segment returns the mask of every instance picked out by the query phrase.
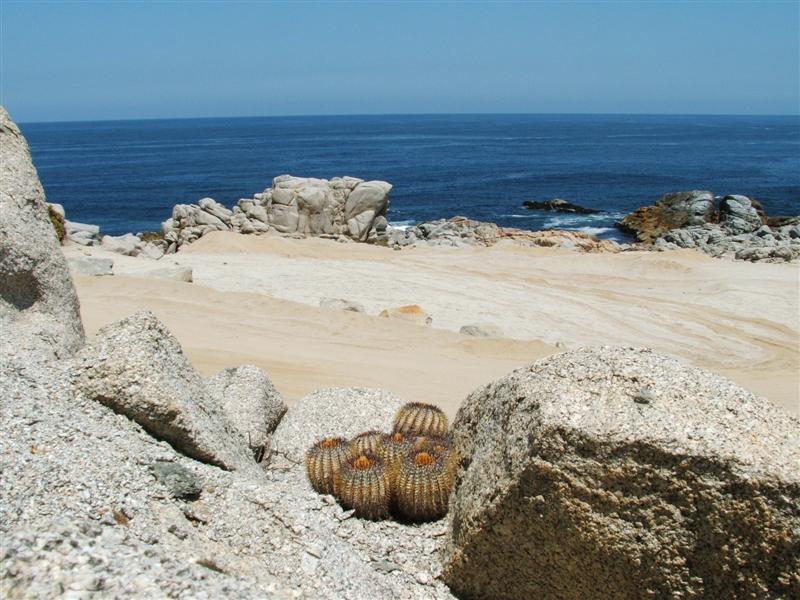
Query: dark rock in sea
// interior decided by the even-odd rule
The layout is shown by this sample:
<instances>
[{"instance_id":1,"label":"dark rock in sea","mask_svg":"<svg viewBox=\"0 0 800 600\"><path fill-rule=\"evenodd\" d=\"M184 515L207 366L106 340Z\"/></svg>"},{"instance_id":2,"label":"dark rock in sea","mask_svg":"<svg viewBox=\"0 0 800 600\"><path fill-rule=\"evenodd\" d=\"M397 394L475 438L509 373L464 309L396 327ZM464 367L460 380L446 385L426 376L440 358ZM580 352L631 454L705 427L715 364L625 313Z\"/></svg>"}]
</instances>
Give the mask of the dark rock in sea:
<instances>
[{"instance_id":1,"label":"dark rock in sea","mask_svg":"<svg viewBox=\"0 0 800 600\"><path fill-rule=\"evenodd\" d=\"M453 423L452 434L461 463L451 500L442 576L458 598L768 598L800 597L798 562L800 547L800 446L797 435L800 421L724 378L642 348L602 347L576 350L544 358L472 393L463 403Z\"/></svg>"},{"instance_id":2,"label":"dark rock in sea","mask_svg":"<svg viewBox=\"0 0 800 600\"><path fill-rule=\"evenodd\" d=\"M599 210L583 207L559 198L550 200L543 201L529 200L524 202L522 206L526 209L579 214L597 214L603 212Z\"/></svg>"}]
</instances>

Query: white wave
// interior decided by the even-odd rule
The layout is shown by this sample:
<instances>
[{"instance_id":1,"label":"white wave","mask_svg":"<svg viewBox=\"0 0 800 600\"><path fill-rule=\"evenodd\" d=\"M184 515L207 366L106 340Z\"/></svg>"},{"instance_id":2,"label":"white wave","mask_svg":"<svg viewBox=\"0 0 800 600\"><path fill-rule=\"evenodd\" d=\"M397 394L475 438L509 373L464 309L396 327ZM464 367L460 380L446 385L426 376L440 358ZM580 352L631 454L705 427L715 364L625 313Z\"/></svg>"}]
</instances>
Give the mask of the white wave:
<instances>
[{"instance_id":1,"label":"white wave","mask_svg":"<svg viewBox=\"0 0 800 600\"><path fill-rule=\"evenodd\" d=\"M588 234L589 235L597 236L614 231L614 228L608 227L580 227L573 229L576 231Z\"/></svg>"},{"instance_id":2,"label":"white wave","mask_svg":"<svg viewBox=\"0 0 800 600\"><path fill-rule=\"evenodd\" d=\"M400 230L405 230L415 225L417 221L413 220L403 220L401 221L389 221L388 224L392 228Z\"/></svg>"}]
</instances>

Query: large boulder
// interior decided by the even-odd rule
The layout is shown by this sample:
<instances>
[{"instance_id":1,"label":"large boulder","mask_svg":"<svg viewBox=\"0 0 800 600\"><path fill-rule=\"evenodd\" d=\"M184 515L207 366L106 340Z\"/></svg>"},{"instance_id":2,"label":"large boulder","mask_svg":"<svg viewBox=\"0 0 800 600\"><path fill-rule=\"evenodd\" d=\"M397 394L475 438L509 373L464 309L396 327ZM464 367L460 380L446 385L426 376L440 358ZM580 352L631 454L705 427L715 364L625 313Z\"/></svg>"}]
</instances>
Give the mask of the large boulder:
<instances>
[{"instance_id":1,"label":"large boulder","mask_svg":"<svg viewBox=\"0 0 800 600\"><path fill-rule=\"evenodd\" d=\"M86 346L76 356L73 377L75 389L86 397L97 401L134 420L153 436L168 442L177 450L195 459L228 469L246 468L255 462L244 438L226 418L221 407L208 391L204 381L187 360L178 342L163 324L150 311L143 311L100 329L93 343Z\"/></svg>"},{"instance_id":2,"label":"large boulder","mask_svg":"<svg viewBox=\"0 0 800 600\"><path fill-rule=\"evenodd\" d=\"M50 221L44 192L32 162L27 142L4 108L0 107L0 355L20 351L30 351L44 359L71 355L83 344L84 335L77 296L55 231Z\"/></svg>"},{"instance_id":3,"label":"large boulder","mask_svg":"<svg viewBox=\"0 0 800 600\"><path fill-rule=\"evenodd\" d=\"M360 241L367 241L377 218L386 214L389 203L389 194L393 185L383 181L367 181L356 186L347 198L344 208L344 217L351 237Z\"/></svg>"},{"instance_id":4,"label":"large boulder","mask_svg":"<svg viewBox=\"0 0 800 600\"><path fill-rule=\"evenodd\" d=\"M720 201L719 218L720 226L732 235L753 232L762 227L763 223L761 214L763 214L763 207L759 215L760 204L754 204L752 200L746 196L740 195L730 195L725 197Z\"/></svg>"},{"instance_id":5,"label":"large boulder","mask_svg":"<svg viewBox=\"0 0 800 600\"><path fill-rule=\"evenodd\" d=\"M643 349L606 347L576 350L542 359L470 394L458 412L451 430L462 461L450 506L450 522L442 576L457 596L468 598L651 598L655 597L762 598L800 598L800 422L724 378Z\"/></svg>"},{"instance_id":6,"label":"large boulder","mask_svg":"<svg viewBox=\"0 0 800 600\"><path fill-rule=\"evenodd\" d=\"M274 431L287 409L281 395L275 388L266 373L257 367L250 365L235 367L222 370L207 382L210 394L222 408L227 418L247 442L252 449L256 450L267 447L270 434Z\"/></svg>"},{"instance_id":7,"label":"large boulder","mask_svg":"<svg viewBox=\"0 0 800 600\"><path fill-rule=\"evenodd\" d=\"M652 244L670 230L690 226L697 226L713 221L715 216L715 203L713 194L708 191L686 191L666 194L653 205L639 208L625 217L616 224L619 228L633 236L639 241Z\"/></svg>"},{"instance_id":8,"label":"large boulder","mask_svg":"<svg viewBox=\"0 0 800 600\"><path fill-rule=\"evenodd\" d=\"M373 430L390 431L393 425L394 418L404 401L387 391L365 388L330 388L317 391L301 400L290 408L275 431L273 438L273 449L295 462L302 461L307 451L317 440L330 436L352 437L364 431Z\"/></svg>"}]
</instances>

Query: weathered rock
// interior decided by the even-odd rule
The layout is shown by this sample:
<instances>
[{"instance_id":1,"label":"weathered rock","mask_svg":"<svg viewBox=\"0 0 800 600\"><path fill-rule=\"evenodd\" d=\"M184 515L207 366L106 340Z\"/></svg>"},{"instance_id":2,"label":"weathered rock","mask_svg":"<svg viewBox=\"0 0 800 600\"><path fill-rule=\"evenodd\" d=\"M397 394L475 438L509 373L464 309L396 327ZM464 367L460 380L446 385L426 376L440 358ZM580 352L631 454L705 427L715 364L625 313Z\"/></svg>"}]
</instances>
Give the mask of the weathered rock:
<instances>
[{"instance_id":1,"label":"weathered rock","mask_svg":"<svg viewBox=\"0 0 800 600\"><path fill-rule=\"evenodd\" d=\"M398 307L386 309L380 312L378 316L384 318L398 319L411 322L418 325L430 326L433 320L431 316L424 311L419 305L406 305Z\"/></svg>"},{"instance_id":2,"label":"weathered rock","mask_svg":"<svg viewBox=\"0 0 800 600\"><path fill-rule=\"evenodd\" d=\"M154 260L158 260L163 257L165 253L162 247L151 242L146 242L141 248L137 254L137 256L149 258Z\"/></svg>"},{"instance_id":3,"label":"weathered rock","mask_svg":"<svg viewBox=\"0 0 800 600\"><path fill-rule=\"evenodd\" d=\"M208 197L200 200L197 205L175 205L172 216L161 224L167 252L176 252L183 244L191 243L209 231L228 230L246 234L261 234L273 227L277 232L293 236L332 236L338 239L345 235L359 241L376 241L379 232L386 229L385 214L388 208L390 184L380 181L365 182L360 179L349 177L328 180L282 175L274 178L272 186L250 198L240 199L232 212Z\"/></svg>"},{"instance_id":4,"label":"weathered rock","mask_svg":"<svg viewBox=\"0 0 800 600\"><path fill-rule=\"evenodd\" d=\"M275 431L272 442L275 450L296 462L302 461L311 445L319 439L329 436L353 437L359 433L370 430L390 431L393 425L394 418L404 401L387 391L364 388L330 388L317 391L301 400L290 408Z\"/></svg>"},{"instance_id":5,"label":"weathered rock","mask_svg":"<svg viewBox=\"0 0 800 600\"><path fill-rule=\"evenodd\" d=\"M222 408L230 423L238 430L242 437L254 451L264 448L268 445L269 436L276 428L287 409L282 397L273 385L266 373L257 367L248 365L222 370L206 383L211 395Z\"/></svg>"},{"instance_id":6,"label":"weathered rock","mask_svg":"<svg viewBox=\"0 0 800 600\"><path fill-rule=\"evenodd\" d=\"M362 304L344 299L330 298L325 297L321 299L319 305L323 308L327 308L331 309L362 313L366 313L366 310Z\"/></svg>"},{"instance_id":7,"label":"weathered rock","mask_svg":"<svg viewBox=\"0 0 800 600\"><path fill-rule=\"evenodd\" d=\"M587 208L574 204L562 199L557 198L552 200L540 201L530 200L523 202L523 207L532 210L537 210L579 214L597 214L601 212L600 210Z\"/></svg>"},{"instance_id":8,"label":"weathered rock","mask_svg":"<svg viewBox=\"0 0 800 600\"><path fill-rule=\"evenodd\" d=\"M450 501L450 526L445 552L443 577L458 597L527 598L800 597L800 422L723 378L644 349L603 347L583 349L548 357L472 393L459 410L451 430L462 461L456 490Z\"/></svg>"},{"instance_id":9,"label":"weathered rock","mask_svg":"<svg viewBox=\"0 0 800 600\"><path fill-rule=\"evenodd\" d=\"M70 221L65 219L66 238L70 241L85 246L90 246L100 244L99 226Z\"/></svg>"},{"instance_id":10,"label":"weathered rock","mask_svg":"<svg viewBox=\"0 0 800 600\"><path fill-rule=\"evenodd\" d=\"M189 283L193 282L193 271L191 267L177 265L151 270L146 272L146 276L157 278Z\"/></svg>"},{"instance_id":11,"label":"weathered rock","mask_svg":"<svg viewBox=\"0 0 800 600\"><path fill-rule=\"evenodd\" d=\"M721 198L719 210L719 223L721 227L730 233L735 234L752 232L757 230L763 225L762 218L757 209L753 204L750 198L740 195L731 195Z\"/></svg>"},{"instance_id":12,"label":"weathered rock","mask_svg":"<svg viewBox=\"0 0 800 600\"><path fill-rule=\"evenodd\" d=\"M12 352L30 350L42 357L63 357L72 354L83 344L84 336L76 293L57 237L49 218L44 192L32 162L26 140L4 108L0 107L0 356Z\"/></svg>"},{"instance_id":13,"label":"weathered rock","mask_svg":"<svg viewBox=\"0 0 800 600\"><path fill-rule=\"evenodd\" d=\"M700 225L713 221L715 214L714 195L708 191L689 191L666 194L652 206L647 206L640 208L623 218L617 225L620 229L633 236L639 241L647 243L652 243L667 232L671 230L694 225Z\"/></svg>"},{"instance_id":14,"label":"weathered rock","mask_svg":"<svg viewBox=\"0 0 800 600\"><path fill-rule=\"evenodd\" d=\"M373 228L376 218L385 215L389 204L389 193L392 188L391 184L381 181L371 181L357 184L347 198L344 207L344 217L351 237L360 241L365 241L368 237Z\"/></svg>"},{"instance_id":15,"label":"weathered rock","mask_svg":"<svg viewBox=\"0 0 800 600\"><path fill-rule=\"evenodd\" d=\"M157 461L152 466L152 470L157 479L168 489L173 497L186 500L195 500L199 497L202 490L202 483L193 472L178 463L162 461Z\"/></svg>"},{"instance_id":16,"label":"weathered rock","mask_svg":"<svg viewBox=\"0 0 800 600\"><path fill-rule=\"evenodd\" d=\"M562 230L531 231L512 228L502 228L495 224L473 220L460 216L449 219L426 222L405 229L390 229L387 233L387 244L398 249L408 246L425 245L463 247L476 246L492 246L501 241L508 240L516 244L526 246L559 247L574 249L584 252L620 252L620 247L616 242L609 240L602 240L582 232Z\"/></svg>"},{"instance_id":17,"label":"weathered rock","mask_svg":"<svg viewBox=\"0 0 800 600\"><path fill-rule=\"evenodd\" d=\"M113 263L112 259L92 257L79 257L77 258L69 258L68 263L69 267L72 272L79 273L84 275L103 276L108 276L113 275Z\"/></svg>"},{"instance_id":18,"label":"weathered rock","mask_svg":"<svg viewBox=\"0 0 800 600\"><path fill-rule=\"evenodd\" d=\"M209 394L203 380L186 359L177 340L151 312L144 311L101 328L94 342L79 351L74 369L74 385L79 392L134 420L155 437L165 440L178 450L193 458L228 469L243 468L253 464L253 458L243 438L227 420L220 406Z\"/></svg>"},{"instance_id":19,"label":"weathered rock","mask_svg":"<svg viewBox=\"0 0 800 600\"><path fill-rule=\"evenodd\" d=\"M101 247L106 250L120 254L130 256L136 255L143 244L139 238L130 233L119 236L112 236L106 235L101 238Z\"/></svg>"},{"instance_id":20,"label":"weathered rock","mask_svg":"<svg viewBox=\"0 0 800 600\"><path fill-rule=\"evenodd\" d=\"M492 324L479 324L475 325L466 325L461 327L459 331L462 335L477 337L502 337L503 333L500 328Z\"/></svg>"},{"instance_id":21,"label":"weathered rock","mask_svg":"<svg viewBox=\"0 0 800 600\"><path fill-rule=\"evenodd\" d=\"M234 598L242 600L304 598L325 600L394 598L408 600L453 599L438 577L444 522L408 526L394 521L368 522L354 517L329 498L311 490L302 465L292 465L277 454L259 468L231 472L187 458L162 441L155 440L133 421L79 394L73 396L64 367L56 362L49 369L31 368L18 375L16 367L0 360L0 586L8 598Z\"/></svg>"}]
</instances>

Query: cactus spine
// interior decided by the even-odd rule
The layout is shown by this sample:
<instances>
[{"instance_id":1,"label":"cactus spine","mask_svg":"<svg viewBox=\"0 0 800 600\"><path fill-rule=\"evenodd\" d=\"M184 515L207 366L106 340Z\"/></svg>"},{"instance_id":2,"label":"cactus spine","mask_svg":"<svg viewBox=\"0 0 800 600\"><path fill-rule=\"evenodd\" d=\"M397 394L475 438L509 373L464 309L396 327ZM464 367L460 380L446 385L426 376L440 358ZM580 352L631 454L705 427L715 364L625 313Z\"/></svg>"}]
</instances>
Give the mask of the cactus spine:
<instances>
[{"instance_id":1,"label":"cactus spine","mask_svg":"<svg viewBox=\"0 0 800 600\"><path fill-rule=\"evenodd\" d=\"M373 430L364 432L354 437L350 443L352 451L354 455L361 454L370 454L377 455L383 434L384 433L376 430Z\"/></svg>"},{"instance_id":2,"label":"cactus spine","mask_svg":"<svg viewBox=\"0 0 800 600\"><path fill-rule=\"evenodd\" d=\"M422 403L408 403L399 410L395 418L394 431L419 436L446 436L448 429L448 420L443 411L434 405Z\"/></svg>"},{"instance_id":3,"label":"cactus spine","mask_svg":"<svg viewBox=\"0 0 800 600\"><path fill-rule=\"evenodd\" d=\"M308 479L316 492L323 494L330 494L334 492L335 476L345 462L352 454L348 442L344 438L330 437L317 441L307 453L305 462Z\"/></svg>"},{"instance_id":4,"label":"cactus spine","mask_svg":"<svg viewBox=\"0 0 800 600\"><path fill-rule=\"evenodd\" d=\"M335 492L336 496L344 507L354 509L356 516L373 520L383 519L389 517L389 507L391 492L389 477L383 461L380 457L366 453L355 456L351 456L337 473L335 480Z\"/></svg>"},{"instance_id":5,"label":"cactus spine","mask_svg":"<svg viewBox=\"0 0 800 600\"><path fill-rule=\"evenodd\" d=\"M441 453L423 451L407 453L401 464L397 477L395 491L397 508L404 516L414 521L426 521L439 519L447 513L449 497L453 482L454 472L448 465L448 456L453 454L449 451Z\"/></svg>"}]
</instances>

